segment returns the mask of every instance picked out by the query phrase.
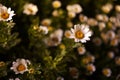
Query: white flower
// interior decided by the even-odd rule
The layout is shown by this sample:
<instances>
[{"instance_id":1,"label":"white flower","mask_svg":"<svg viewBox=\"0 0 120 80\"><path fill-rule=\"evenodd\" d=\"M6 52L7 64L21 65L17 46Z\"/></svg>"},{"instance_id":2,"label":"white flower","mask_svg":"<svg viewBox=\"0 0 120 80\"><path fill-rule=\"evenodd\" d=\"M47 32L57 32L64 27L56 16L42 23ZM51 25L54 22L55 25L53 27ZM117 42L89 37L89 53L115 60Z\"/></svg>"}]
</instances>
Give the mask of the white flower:
<instances>
[{"instance_id":1,"label":"white flower","mask_svg":"<svg viewBox=\"0 0 120 80\"><path fill-rule=\"evenodd\" d=\"M64 80L64 78L60 76L59 77L58 76L56 80Z\"/></svg>"},{"instance_id":2,"label":"white flower","mask_svg":"<svg viewBox=\"0 0 120 80\"><path fill-rule=\"evenodd\" d=\"M75 13L79 13L82 12L82 8L79 4L75 4L73 5L74 11Z\"/></svg>"},{"instance_id":3,"label":"white flower","mask_svg":"<svg viewBox=\"0 0 120 80\"><path fill-rule=\"evenodd\" d=\"M68 12L68 16L71 18L75 18L76 16L75 12Z\"/></svg>"},{"instance_id":4,"label":"white flower","mask_svg":"<svg viewBox=\"0 0 120 80\"><path fill-rule=\"evenodd\" d=\"M11 20L14 15L16 15L13 13L15 12L10 9L12 8L8 8L4 6L0 6L0 21L7 21Z\"/></svg>"},{"instance_id":5,"label":"white flower","mask_svg":"<svg viewBox=\"0 0 120 80\"><path fill-rule=\"evenodd\" d=\"M74 4L72 5L68 5L66 8L68 12L78 13L82 12L82 7L78 4Z\"/></svg>"},{"instance_id":6,"label":"white flower","mask_svg":"<svg viewBox=\"0 0 120 80\"><path fill-rule=\"evenodd\" d=\"M47 34L48 32L48 28L45 26L40 26L39 29L39 31L43 33L43 34Z\"/></svg>"},{"instance_id":7,"label":"white flower","mask_svg":"<svg viewBox=\"0 0 120 80\"><path fill-rule=\"evenodd\" d=\"M82 25L76 24L78 25L74 25L74 30L72 27L71 29L71 34L70 38L73 38L75 42L80 42L84 43L88 40L90 40L90 38L89 38L92 34L92 30L91 32L88 25L80 24Z\"/></svg>"},{"instance_id":8,"label":"white flower","mask_svg":"<svg viewBox=\"0 0 120 80\"><path fill-rule=\"evenodd\" d=\"M91 62L90 64L87 64L86 69L91 72L91 73L96 71L96 69L95 64L94 66Z\"/></svg>"},{"instance_id":9,"label":"white flower","mask_svg":"<svg viewBox=\"0 0 120 80\"><path fill-rule=\"evenodd\" d=\"M107 76L105 77L110 77L112 73L111 69L109 68L104 68L102 71L103 75Z\"/></svg>"},{"instance_id":10,"label":"white flower","mask_svg":"<svg viewBox=\"0 0 120 80\"><path fill-rule=\"evenodd\" d=\"M35 15L38 11L38 10L37 6L31 3L28 3L24 5L24 8L23 13L29 15Z\"/></svg>"},{"instance_id":11,"label":"white flower","mask_svg":"<svg viewBox=\"0 0 120 80\"><path fill-rule=\"evenodd\" d=\"M61 7L61 2L56 0L57 1L53 1L52 4L53 8L57 8Z\"/></svg>"},{"instance_id":12,"label":"white flower","mask_svg":"<svg viewBox=\"0 0 120 80\"><path fill-rule=\"evenodd\" d=\"M75 79L77 79L79 76L79 70L75 67L70 67L69 70L70 75Z\"/></svg>"},{"instance_id":13,"label":"white flower","mask_svg":"<svg viewBox=\"0 0 120 80\"><path fill-rule=\"evenodd\" d=\"M83 46L77 48L79 55L83 55L86 51L85 47L81 47Z\"/></svg>"},{"instance_id":14,"label":"white flower","mask_svg":"<svg viewBox=\"0 0 120 80\"><path fill-rule=\"evenodd\" d=\"M51 25L52 22L51 19L45 18L47 19L43 19L41 23L42 25L47 26Z\"/></svg>"},{"instance_id":15,"label":"white flower","mask_svg":"<svg viewBox=\"0 0 120 80\"><path fill-rule=\"evenodd\" d=\"M120 5L116 5L115 8L116 11L119 12L120 12Z\"/></svg>"},{"instance_id":16,"label":"white flower","mask_svg":"<svg viewBox=\"0 0 120 80\"><path fill-rule=\"evenodd\" d=\"M64 32L60 29L57 30L51 34L49 38L45 40L45 43L49 46L56 46L60 44L62 39L63 33Z\"/></svg>"},{"instance_id":17,"label":"white flower","mask_svg":"<svg viewBox=\"0 0 120 80\"><path fill-rule=\"evenodd\" d=\"M16 79L11 78L8 80L21 80L18 78L14 78Z\"/></svg>"},{"instance_id":18,"label":"white flower","mask_svg":"<svg viewBox=\"0 0 120 80\"><path fill-rule=\"evenodd\" d=\"M108 3L104 5L103 5L101 9L102 9L103 12L108 13L110 12L113 7L113 5L109 3Z\"/></svg>"},{"instance_id":19,"label":"white flower","mask_svg":"<svg viewBox=\"0 0 120 80\"><path fill-rule=\"evenodd\" d=\"M17 59L15 63L14 61L13 64L11 68L9 68L15 72L15 74L20 74L18 73L22 74L27 71L28 71L28 67L27 64L30 64L29 60L21 59Z\"/></svg>"}]
</instances>

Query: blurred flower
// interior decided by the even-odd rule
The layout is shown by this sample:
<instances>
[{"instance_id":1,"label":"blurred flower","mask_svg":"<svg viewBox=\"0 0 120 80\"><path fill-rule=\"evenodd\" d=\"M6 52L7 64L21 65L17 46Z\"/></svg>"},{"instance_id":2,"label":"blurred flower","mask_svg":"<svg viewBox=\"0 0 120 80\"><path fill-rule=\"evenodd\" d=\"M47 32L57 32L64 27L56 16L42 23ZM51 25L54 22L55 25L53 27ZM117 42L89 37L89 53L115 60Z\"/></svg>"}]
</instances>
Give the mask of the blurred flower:
<instances>
[{"instance_id":1,"label":"blurred flower","mask_svg":"<svg viewBox=\"0 0 120 80\"><path fill-rule=\"evenodd\" d=\"M108 3L104 5L103 4L102 8L101 8L104 13L109 13L113 7L112 4Z\"/></svg>"},{"instance_id":2,"label":"blurred flower","mask_svg":"<svg viewBox=\"0 0 120 80\"><path fill-rule=\"evenodd\" d=\"M97 37L94 37L93 39L93 43L98 46L100 46L102 43L101 38Z\"/></svg>"},{"instance_id":3,"label":"blurred flower","mask_svg":"<svg viewBox=\"0 0 120 80\"><path fill-rule=\"evenodd\" d=\"M60 44L62 39L63 33L64 32L60 29L57 30L51 34L49 38L45 39L45 43L49 46L56 46Z\"/></svg>"},{"instance_id":4,"label":"blurred flower","mask_svg":"<svg viewBox=\"0 0 120 80\"><path fill-rule=\"evenodd\" d=\"M39 31L43 33L43 34L47 34L48 32L48 28L45 26L40 26L39 29Z\"/></svg>"},{"instance_id":5,"label":"blurred flower","mask_svg":"<svg viewBox=\"0 0 120 80\"><path fill-rule=\"evenodd\" d=\"M119 12L120 12L120 5L116 5L115 8L116 11Z\"/></svg>"},{"instance_id":6,"label":"blurred flower","mask_svg":"<svg viewBox=\"0 0 120 80\"><path fill-rule=\"evenodd\" d=\"M112 16L109 18L110 22L115 23L116 21L116 17Z\"/></svg>"},{"instance_id":7,"label":"blurred flower","mask_svg":"<svg viewBox=\"0 0 120 80\"><path fill-rule=\"evenodd\" d=\"M64 80L64 78L60 76L59 77L58 76L56 80Z\"/></svg>"},{"instance_id":8,"label":"blurred flower","mask_svg":"<svg viewBox=\"0 0 120 80\"><path fill-rule=\"evenodd\" d=\"M74 38L75 43L76 42L80 42L84 43L88 40L90 40L90 38L89 38L92 34L92 30L91 32L88 25L80 24L82 25L76 24L78 25L74 25L74 30L72 27L71 30L71 34L70 38Z\"/></svg>"},{"instance_id":9,"label":"blurred flower","mask_svg":"<svg viewBox=\"0 0 120 80\"><path fill-rule=\"evenodd\" d=\"M99 31L102 31L106 26L105 22L100 22L98 23Z\"/></svg>"},{"instance_id":10,"label":"blurred flower","mask_svg":"<svg viewBox=\"0 0 120 80\"><path fill-rule=\"evenodd\" d=\"M110 59L114 58L114 52L113 51L109 51L107 54Z\"/></svg>"},{"instance_id":11,"label":"blurred flower","mask_svg":"<svg viewBox=\"0 0 120 80\"><path fill-rule=\"evenodd\" d=\"M96 17L97 20L99 21L103 21L103 15L101 14L97 14Z\"/></svg>"},{"instance_id":12,"label":"blurred flower","mask_svg":"<svg viewBox=\"0 0 120 80\"><path fill-rule=\"evenodd\" d=\"M104 42L107 43L108 41L108 36L104 33L102 31L100 35Z\"/></svg>"},{"instance_id":13,"label":"blurred flower","mask_svg":"<svg viewBox=\"0 0 120 80\"><path fill-rule=\"evenodd\" d=\"M86 16L82 14L80 14L79 17L80 22L84 22L82 23L87 22L88 19L87 16Z\"/></svg>"},{"instance_id":14,"label":"blurred flower","mask_svg":"<svg viewBox=\"0 0 120 80\"><path fill-rule=\"evenodd\" d=\"M67 23L67 27L69 28L73 27L73 23L70 21L68 22Z\"/></svg>"},{"instance_id":15,"label":"blurred flower","mask_svg":"<svg viewBox=\"0 0 120 80\"><path fill-rule=\"evenodd\" d=\"M59 48L60 46L60 49L65 49L66 48L64 44L60 44Z\"/></svg>"},{"instance_id":16,"label":"blurred flower","mask_svg":"<svg viewBox=\"0 0 120 80\"><path fill-rule=\"evenodd\" d=\"M98 24L97 20L94 19L94 18L90 18L87 20L87 24L91 26L96 26Z\"/></svg>"},{"instance_id":17,"label":"blurred flower","mask_svg":"<svg viewBox=\"0 0 120 80\"><path fill-rule=\"evenodd\" d=\"M110 77L112 72L111 73L111 69L107 68L104 68L102 71L103 75L107 76L105 77Z\"/></svg>"},{"instance_id":18,"label":"blurred flower","mask_svg":"<svg viewBox=\"0 0 120 80\"><path fill-rule=\"evenodd\" d=\"M95 56L94 56L90 54L85 57L88 59L89 63L91 62L95 62Z\"/></svg>"},{"instance_id":19,"label":"blurred flower","mask_svg":"<svg viewBox=\"0 0 120 80\"><path fill-rule=\"evenodd\" d=\"M58 10L54 10L52 13L52 14L54 17L58 17L59 15L59 11Z\"/></svg>"},{"instance_id":20,"label":"blurred flower","mask_svg":"<svg viewBox=\"0 0 120 80\"><path fill-rule=\"evenodd\" d=\"M37 6L31 3L26 3L28 4L25 4L23 8L24 8L23 13L27 15L35 15L38 11L38 10Z\"/></svg>"},{"instance_id":21,"label":"blurred flower","mask_svg":"<svg viewBox=\"0 0 120 80\"><path fill-rule=\"evenodd\" d=\"M64 34L66 38L70 38L71 34L71 31L70 30L66 30Z\"/></svg>"},{"instance_id":22,"label":"blurred flower","mask_svg":"<svg viewBox=\"0 0 120 80\"><path fill-rule=\"evenodd\" d=\"M49 26L51 23L52 22L51 19L45 18L47 19L43 19L41 23L41 24L45 26Z\"/></svg>"},{"instance_id":23,"label":"blurred flower","mask_svg":"<svg viewBox=\"0 0 120 80\"><path fill-rule=\"evenodd\" d=\"M79 72L77 68L75 67L70 67L69 70L70 75L74 78L77 79L79 76Z\"/></svg>"},{"instance_id":24,"label":"blurred flower","mask_svg":"<svg viewBox=\"0 0 120 80\"><path fill-rule=\"evenodd\" d=\"M110 41L110 45L115 46L117 46L119 42L118 38L116 37L114 38Z\"/></svg>"},{"instance_id":25,"label":"blurred flower","mask_svg":"<svg viewBox=\"0 0 120 80\"><path fill-rule=\"evenodd\" d=\"M52 4L53 8L60 8L61 6L61 2L57 0L53 1Z\"/></svg>"},{"instance_id":26,"label":"blurred flower","mask_svg":"<svg viewBox=\"0 0 120 80\"><path fill-rule=\"evenodd\" d=\"M114 31L113 30L109 30L109 32L108 30L106 34L108 38L109 39L111 40L114 39L116 35Z\"/></svg>"},{"instance_id":27,"label":"blurred flower","mask_svg":"<svg viewBox=\"0 0 120 80\"><path fill-rule=\"evenodd\" d=\"M7 21L11 20L14 15L16 15L13 13L15 12L11 10L11 8L6 9L8 8L4 6L0 6L0 21Z\"/></svg>"},{"instance_id":28,"label":"blurred flower","mask_svg":"<svg viewBox=\"0 0 120 80\"><path fill-rule=\"evenodd\" d=\"M86 69L91 73L92 73L96 71L96 67L92 64L87 64Z\"/></svg>"},{"instance_id":29,"label":"blurred flower","mask_svg":"<svg viewBox=\"0 0 120 80\"><path fill-rule=\"evenodd\" d=\"M72 6L75 13L78 13L82 12L82 7L78 4L73 4L73 6Z\"/></svg>"},{"instance_id":30,"label":"blurred flower","mask_svg":"<svg viewBox=\"0 0 120 80\"><path fill-rule=\"evenodd\" d=\"M75 16L77 15L73 12L68 12L68 17L73 18L77 17Z\"/></svg>"},{"instance_id":31,"label":"blurred flower","mask_svg":"<svg viewBox=\"0 0 120 80\"><path fill-rule=\"evenodd\" d=\"M78 4L74 4L72 5L67 5L67 7L66 8L68 12L72 12L77 14L78 13L82 12L82 7Z\"/></svg>"},{"instance_id":32,"label":"blurred flower","mask_svg":"<svg viewBox=\"0 0 120 80\"><path fill-rule=\"evenodd\" d=\"M26 65L31 63L27 60L23 59L17 59L15 63L14 61L13 64L11 68L9 68L15 72L15 74L20 74L18 73L22 74L27 71L28 71L28 66Z\"/></svg>"},{"instance_id":33,"label":"blurred flower","mask_svg":"<svg viewBox=\"0 0 120 80\"><path fill-rule=\"evenodd\" d=\"M9 79L10 80L21 80L19 78L11 79L13 78Z\"/></svg>"},{"instance_id":34,"label":"blurred flower","mask_svg":"<svg viewBox=\"0 0 120 80\"><path fill-rule=\"evenodd\" d=\"M31 74L35 72L36 71L32 68L31 68L27 71Z\"/></svg>"},{"instance_id":35,"label":"blurred flower","mask_svg":"<svg viewBox=\"0 0 120 80\"><path fill-rule=\"evenodd\" d=\"M116 65L120 65L120 57L119 56L115 58L115 61Z\"/></svg>"},{"instance_id":36,"label":"blurred flower","mask_svg":"<svg viewBox=\"0 0 120 80\"><path fill-rule=\"evenodd\" d=\"M86 51L85 47L78 47L77 50L79 54L79 55L83 55Z\"/></svg>"},{"instance_id":37,"label":"blurred flower","mask_svg":"<svg viewBox=\"0 0 120 80\"><path fill-rule=\"evenodd\" d=\"M0 62L0 67L4 66L5 64L5 62L1 61Z\"/></svg>"},{"instance_id":38,"label":"blurred flower","mask_svg":"<svg viewBox=\"0 0 120 80\"><path fill-rule=\"evenodd\" d=\"M82 63L84 64L88 64L90 62L88 58L89 57L86 57L82 58Z\"/></svg>"}]
</instances>

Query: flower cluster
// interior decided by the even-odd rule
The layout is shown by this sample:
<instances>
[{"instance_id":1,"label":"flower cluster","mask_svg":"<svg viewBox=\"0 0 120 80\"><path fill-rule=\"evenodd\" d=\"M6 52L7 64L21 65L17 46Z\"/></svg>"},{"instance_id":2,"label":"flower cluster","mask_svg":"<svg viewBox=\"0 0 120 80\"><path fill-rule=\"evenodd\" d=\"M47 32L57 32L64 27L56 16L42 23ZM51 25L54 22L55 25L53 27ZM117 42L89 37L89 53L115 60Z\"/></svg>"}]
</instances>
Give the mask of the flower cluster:
<instances>
[{"instance_id":1,"label":"flower cluster","mask_svg":"<svg viewBox=\"0 0 120 80\"><path fill-rule=\"evenodd\" d=\"M12 33L17 32L19 33L19 38L22 40L19 44L12 48L8 49L4 48L4 50L0 47L0 53L6 53L1 55L6 57L10 59L0 58L0 69L1 73L0 75L0 79L4 77L10 80L23 80L21 79L31 80L85 80L89 79L92 80L96 77L101 77L100 79L106 78L105 80L109 79L111 80L114 78L119 79L120 54L120 48L119 50L120 44L120 4L113 4L110 2L101 2L101 5L98 0L98 5L96 5L95 10L91 12L88 7L93 8L87 4L88 0L81 2L79 0L75 0L68 2L60 0L49 0L48 2L43 0L39 1L33 1L33 3L29 1L24 1L17 5L18 3L11 4L11 8L9 8L1 4L0 5L0 40L0 44L3 43L3 45L14 45L9 39L14 39L15 35L11 35L9 30L5 32L6 29L7 28L13 27L7 23L12 21L13 16L15 16L15 27L12 31ZM3 34L8 33L10 36L10 38L4 38ZM10 51L11 56L6 54ZM15 15L14 11L10 9L13 8L16 13ZM6 27L3 31L2 26ZM82 5L86 3L86 6Z\"/></svg>"}]
</instances>

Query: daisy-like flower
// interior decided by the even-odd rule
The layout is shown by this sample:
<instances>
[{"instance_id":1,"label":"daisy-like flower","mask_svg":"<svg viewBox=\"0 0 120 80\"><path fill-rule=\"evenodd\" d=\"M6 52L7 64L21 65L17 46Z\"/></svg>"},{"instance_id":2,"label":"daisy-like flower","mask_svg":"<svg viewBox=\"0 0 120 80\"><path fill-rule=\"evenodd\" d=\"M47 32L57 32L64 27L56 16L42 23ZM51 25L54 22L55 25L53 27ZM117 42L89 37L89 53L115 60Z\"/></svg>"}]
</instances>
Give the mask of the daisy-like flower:
<instances>
[{"instance_id":1,"label":"daisy-like flower","mask_svg":"<svg viewBox=\"0 0 120 80\"><path fill-rule=\"evenodd\" d=\"M4 6L0 6L0 21L7 21L11 20L14 15L16 15L13 13L15 12L10 9L12 8L8 8Z\"/></svg>"},{"instance_id":2,"label":"daisy-like flower","mask_svg":"<svg viewBox=\"0 0 120 80\"><path fill-rule=\"evenodd\" d=\"M15 63L14 61L13 64L11 68L9 68L15 72L15 74L20 74L18 73L22 74L27 71L28 71L28 66L26 65L30 64L29 60L21 59L17 59Z\"/></svg>"},{"instance_id":3,"label":"daisy-like flower","mask_svg":"<svg viewBox=\"0 0 120 80\"><path fill-rule=\"evenodd\" d=\"M76 24L78 25L74 25L74 30L72 27L71 29L71 34L70 38L73 38L75 42L80 42L84 43L88 40L90 40L90 38L89 38L92 34L92 30L91 32L88 25L80 24L82 25Z\"/></svg>"},{"instance_id":4,"label":"daisy-like flower","mask_svg":"<svg viewBox=\"0 0 120 80\"><path fill-rule=\"evenodd\" d=\"M39 29L39 31L43 33L43 34L47 34L48 32L48 28L45 26L40 26Z\"/></svg>"},{"instance_id":5,"label":"daisy-like flower","mask_svg":"<svg viewBox=\"0 0 120 80\"><path fill-rule=\"evenodd\" d=\"M29 15L35 15L36 14L38 10L37 6L31 3L28 3L24 5L24 8L23 13Z\"/></svg>"}]
</instances>

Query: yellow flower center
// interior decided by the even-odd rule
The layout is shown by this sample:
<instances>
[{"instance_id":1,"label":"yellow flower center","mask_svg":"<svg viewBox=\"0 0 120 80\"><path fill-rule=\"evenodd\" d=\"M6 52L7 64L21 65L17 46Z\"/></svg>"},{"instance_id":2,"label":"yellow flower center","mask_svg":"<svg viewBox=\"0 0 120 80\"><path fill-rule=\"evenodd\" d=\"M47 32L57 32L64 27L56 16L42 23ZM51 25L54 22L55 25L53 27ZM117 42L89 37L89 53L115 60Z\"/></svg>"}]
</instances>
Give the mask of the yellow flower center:
<instances>
[{"instance_id":1,"label":"yellow flower center","mask_svg":"<svg viewBox=\"0 0 120 80\"><path fill-rule=\"evenodd\" d=\"M33 10L29 8L28 7L28 11L31 13L33 13Z\"/></svg>"},{"instance_id":2,"label":"yellow flower center","mask_svg":"<svg viewBox=\"0 0 120 80\"><path fill-rule=\"evenodd\" d=\"M4 20L5 19L9 18L9 14L6 12L4 13L2 13L1 16Z\"/></svg>"},{"instance_id":3,"label":"yellow flower center","mask_svg":"<svg viewBox=\"0 0 120 80\"><path fill-rule=\"evenodd\" d=\"M27 68L22 64L19 64L21 65L18 65L17 70L19 71L23 71Z\"/></svg>"},{"instance_id":4,"label":"yellow flower center","mask_svg":"<svg viewBox=\"0 0 120 80\"><path fill-rule=\"evenodd\" d=\"M84 37L84 33L80 30L79 30L75 32L75 37L79 39L82 39Z\"/></svg>"}]
</instances>

